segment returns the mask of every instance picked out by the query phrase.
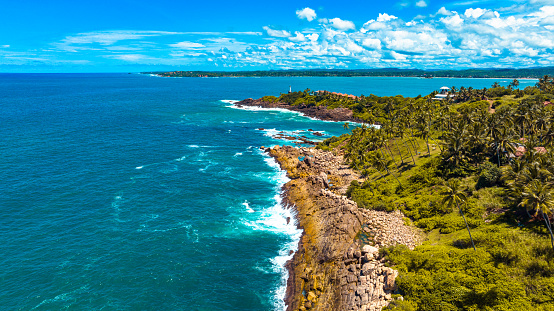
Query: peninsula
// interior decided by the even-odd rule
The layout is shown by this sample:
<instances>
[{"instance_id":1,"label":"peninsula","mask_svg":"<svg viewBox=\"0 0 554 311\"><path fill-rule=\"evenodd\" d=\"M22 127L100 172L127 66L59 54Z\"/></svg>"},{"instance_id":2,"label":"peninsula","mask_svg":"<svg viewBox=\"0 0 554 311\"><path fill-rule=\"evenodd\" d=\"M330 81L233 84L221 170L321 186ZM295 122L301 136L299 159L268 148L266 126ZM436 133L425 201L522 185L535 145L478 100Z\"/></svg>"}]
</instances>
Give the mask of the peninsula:
<instances>
[{"instance_id":1,"label":"peninsula","mask_svg":"<svg viewBox=\"0 0 554 311\"><path fill-rule=\"evenodd\" d=\"M335 98L328 94L314 94L308 91L246 101L264 107L264 102L293 110L303 105L332 110L339 108L351 111L351 117L370 123L380 122L381 128L361 126L342 136L328 138L314 148L279 146L266 150L280 165L292 180L283 187L284 200L297 212L297 225L304 230L298 250L287 266L289 273L286 301L288 310L484 310L514 309L523 310L549 309L554 307L554 236L550 227L554 208L554 151L553 101L554 80L546 75L534 86L519 91L516 79L508 88L494 84L490 89L478 90L460 88L443 97L436 97L434 93L418 98L391 97Z\"/></svg>"},{"instance_id":2,"label":"peninsula","mask_svg":"<svg viewBox=\"0 0 554 311\"><path fill-rule=\"evenodd\" d=\"M443 77L470 78L539 78L545 75L554 75L554 67L535 67L522 69L504 68L500 69L496 68L485 69L477 68L461 70L431 70L390 68L376 69L357 69L353 70L343 69L318 69L296 70L275 70L253 71L170 71L142 72L142 74L153 74L162 77L420 77L424 78Z\"/></svg>"}]
</instances>

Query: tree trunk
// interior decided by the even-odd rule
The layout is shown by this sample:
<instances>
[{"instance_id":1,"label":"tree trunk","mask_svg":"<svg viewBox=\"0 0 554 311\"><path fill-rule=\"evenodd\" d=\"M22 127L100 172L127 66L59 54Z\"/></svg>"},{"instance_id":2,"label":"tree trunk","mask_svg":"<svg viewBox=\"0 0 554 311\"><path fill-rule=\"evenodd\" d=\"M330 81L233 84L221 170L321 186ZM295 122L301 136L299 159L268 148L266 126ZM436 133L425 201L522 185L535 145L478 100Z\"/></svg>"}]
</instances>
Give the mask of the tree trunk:
<instances>
[{"instance_id":1,"label":"tree trunk","mask_svg":"<svg viewBox=\"0 0 554 311\"><path fill-rule=\"evenodd\" d=\"M441 152L444 150L440 147L440 144L438 142L431 138L432 141L435 142L435 143Z\"/></svg>"},{"instance_id":2,"label":"tree trunk","mask_svg":"<svg viewBox=\"0 0 554 311\"><path fill-rule=\"evenodd\" d=\"M394 157L390 149L386 143L385 142L385 146L389 153L390 153L392 161L394 162L396 167L397 167L398 170L399 168L399 167L397 163L394 158Z\"/></svg>"},{"instance_id":3,"label":"tree trunk","mask_svg":"<svg viewBox=\"0 0 554 311\"><path fill-rule=\"evenodd\" d=\"M407 145L405 141L403 141L405 146L406 146L410 154L410 155L412 158L414 165L416 165L416 163L413 155L411 151L409 146Z\"/></svg>"},{"instance_id":4,"label":"tree trunk","mask_svg":"<svg viewBox=\"0 0 554 311\"><path fill-rule=\"evenodd\" d=\"M400 186L400 187L404 188L403 187L399 180L395 175L391 173L389 169L385 167L386 170L389 175L391 175L396 179Z\"/></svg>"},{"instance_id":5,"label":"tree trunk","mask_svg":"<svg viewBox=\"0 0 554 311\"><path fill-rule=\"evenodd\" d=\"M541 210L541 214L543 215L543 219L544 219L550 234L551 238L551 244L554 251L554 237L551 228L549 220Z\"/></svg>"},{"instance_id":6,"label":"tree trunk","mask_svg":"<svg viewBox=\"0 0 554 311\"><path fill-rule=\"evenodd\" d=\"M430 151L429 144L428 142L429 138L430 137L426 136L426 143L428 151L428 155L430 155Z\"/></svg>"},{"instance_id":7,"label":"tree trunk","mask_svg":"<svg viewBox=\"0 0 554 311\"><path fill-rule=\"evenodd\" d=\"M401 159L401 164L403 165L404 163L402 155L397 142L396 139L393 139L397 148L397 149L399 153L399 155Z\"/></svg>"},{"instance_id":8,"label":"tree trunk","mask_svg":"<svg viewBox=\"0 0 554 311\"><path fill-rule=\"evenodd\" d=\"M532 217L529 212L527 208L525 206L524 208L529 218L531 218Z\"/></svg>"},{"instance_id":9,"label":"tree trunk","mask_svg":"<svg viewBox=\"0 0 554 311\"><path fill-rule=\"evenodd\" d=\"M470 230L468 224L464 215L460 207L458 202L456 202L459 209L459 211L463 218L466 225L466 227L468 231L472 245L475 251L477 251L476 250L473 239L472 238ZM553 248L554 250L554 245Z\"/></svg>"},{"instance_id":10,"label":"tree trunk","mask_svg":"<svg viewBox=\"0 0 554 311\"><path fill-rule=\"evenodd\" d=\"M410 128L412 139L414 139L414 136L413 129L411 126ZM419 144L416 139L415 143L416 143L418 148L419 148Z\"/></svg>"}]
</instances>

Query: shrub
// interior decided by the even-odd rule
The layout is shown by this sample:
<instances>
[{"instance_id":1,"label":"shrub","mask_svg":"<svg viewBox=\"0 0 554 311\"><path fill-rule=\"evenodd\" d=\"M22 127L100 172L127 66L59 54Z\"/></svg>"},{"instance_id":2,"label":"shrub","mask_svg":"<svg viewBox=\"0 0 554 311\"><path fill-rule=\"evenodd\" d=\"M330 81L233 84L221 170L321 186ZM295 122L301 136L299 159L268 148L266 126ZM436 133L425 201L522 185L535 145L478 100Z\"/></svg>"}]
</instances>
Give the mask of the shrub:
<instances>
[{"instance_id":1,"label":"shrub","mask_svg":"<svg viewBox=\"0 0 554 311\"><path fill-rule=\"evenodd\" d=\"M479 178L476 185L475 184L475 189L478 190L482 188L494 186L498 184L502 175L500 168L490 162L486 161L480 166L479 171Z\"/></svg>"},{"instance_id":2,"label":"shrub","mask_svg":"<svg viewBox=\"0 0 554 311\"><path fill-rule=\"evenodd\" d=\"M488 97L501 97L505 95L509 95L511 94L511 90L507 88L503 87L495 87L497 88L492 88L487 90L487 92L486 92Z\"/></svg>"},{"instance_id":3,"label":"shrub","mask_svg":"<svg viewBox=\"0 0 554 311\"><path fill-rule=\"evenodd\" d=\"M277 102L278 98L274 96L263 96L262 99L262 101L266 102L273 103Z\"/></svg>"}]
</instances>

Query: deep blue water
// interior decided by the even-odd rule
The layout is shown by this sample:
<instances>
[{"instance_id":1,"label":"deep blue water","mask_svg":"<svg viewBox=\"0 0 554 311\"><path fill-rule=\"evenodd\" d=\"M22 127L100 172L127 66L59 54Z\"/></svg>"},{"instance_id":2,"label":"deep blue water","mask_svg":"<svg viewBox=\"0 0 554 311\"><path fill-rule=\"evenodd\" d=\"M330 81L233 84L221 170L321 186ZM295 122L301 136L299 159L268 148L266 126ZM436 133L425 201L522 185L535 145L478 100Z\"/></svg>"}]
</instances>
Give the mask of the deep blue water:
<instances>
[{"instance_id":1,"label":"deep blue water","mask_svg":"<svg viewBox=\"0 0 554 311\"><path fill-rule=\"evenodd\" d=\"M0 262L0 310L274 310L283 308L285 271L282 266L296 246L300 232L285 220L292 215L280 207L279 188L287 179L272 160L261 152L258 147L285 143L269 137L277 131L305 131L312 128L334 136L344 133L342 123L315 121L292 112L244 110L232 108L228 101L286 92L291 84L294 90L321 89L359 95L424 95L444 85L488 87L495 81L483 79L351 78L255 78L173 79L123 74L1 74L0 79ZM537 81L521 81L521 88Z\"/></svg>"}]
</instances>

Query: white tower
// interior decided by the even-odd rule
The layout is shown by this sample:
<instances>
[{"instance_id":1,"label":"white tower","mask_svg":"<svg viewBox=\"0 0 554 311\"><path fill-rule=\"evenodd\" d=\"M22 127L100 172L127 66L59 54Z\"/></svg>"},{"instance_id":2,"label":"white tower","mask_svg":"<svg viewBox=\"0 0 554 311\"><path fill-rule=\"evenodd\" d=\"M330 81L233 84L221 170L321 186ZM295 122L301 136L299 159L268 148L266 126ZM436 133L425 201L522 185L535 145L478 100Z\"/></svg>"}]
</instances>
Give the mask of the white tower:
<instances>
[{"instance_id":1,"label":"white tower","mask_svg":"<svg viewBox=\"0 0 554 311\"><path fill-rule=\"evenodd\" d=\"M292 93L291 86L289 84L289 93Z\"/></svg>"}]
</instances>

